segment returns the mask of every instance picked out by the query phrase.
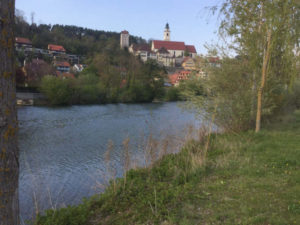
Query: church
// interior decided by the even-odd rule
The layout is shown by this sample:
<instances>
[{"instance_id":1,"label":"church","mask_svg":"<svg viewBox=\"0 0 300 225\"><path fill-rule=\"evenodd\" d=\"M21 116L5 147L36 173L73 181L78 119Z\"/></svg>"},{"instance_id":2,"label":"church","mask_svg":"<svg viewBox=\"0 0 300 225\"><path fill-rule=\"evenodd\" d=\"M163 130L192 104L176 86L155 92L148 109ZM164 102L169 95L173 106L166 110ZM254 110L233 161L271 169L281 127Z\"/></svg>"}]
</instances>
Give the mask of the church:
<instances>
[{"instance_id":1,"label":"church","mask_svg":"<svg viewBox=\"0 0 300 225\"><path fill-rule=\"evenodd\" d=\"M186 56L190 56L191 58L195 58L197 54L196 49L193 45L187 45L183 42L175 41L171 41L171 33L170 28L168 22L165 27L164 34L164 40L153 40L151 44L133 44L129 46L129 31L122 31L121 33L120 44L121 48L128 48L131 53L135 55L140 57L145 63L148 59L152 59L156 60L160 64L169 67L175 67L181 64Z\"/></svg>"},{"instance_id":2,"label":"church","mask_svg":"<svg viewBox=\"0 0 300 225\"><path fill-rule=\"evenodd\" d=\"M171 41L171 33L170 28L168 22L165 27L164 34L164 39L163 41L159 40L156 40L152 41L152 48L151 46L152 51L157 52L162 48L164 48L169 52L170 56L177 57L182 57L182 59L185 55L185 53L189 54L190 57L195 58L197 54L195 47L192 45L185 45L185 43L183 42L175 41Z\"/></svg>"}]
</instances>

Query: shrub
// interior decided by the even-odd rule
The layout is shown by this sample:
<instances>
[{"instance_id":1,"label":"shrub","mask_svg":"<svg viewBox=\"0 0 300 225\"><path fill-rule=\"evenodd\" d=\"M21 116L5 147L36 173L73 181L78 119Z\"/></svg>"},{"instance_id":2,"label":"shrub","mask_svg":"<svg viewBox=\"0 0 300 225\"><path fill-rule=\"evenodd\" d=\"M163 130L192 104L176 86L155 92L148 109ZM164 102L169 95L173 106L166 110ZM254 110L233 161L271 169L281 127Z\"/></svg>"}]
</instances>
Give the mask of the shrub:
<instances>
[{"instance_id":1,"label":"shrub","mask_svg":"<svg viewBox=\"0 0 300 225\"><path fill-rule=\"evenodd\" d=\"M180 96L180 92L179 88L175 87L169 87L166 92L165 99L167 101L177 101L181 99Z\"/></svg>"},{"instance_id":2,"label":"shrub","mask_svg":"<svg viewBox=\"0 0 300 225\"><path fill-rule=\"evenodd\" d=\"M71 102L73 95L74 90L69 79L62 79L52 76L45 76L42 80L40 89L43 94L47 97L51 105L64 105L71 104Z\"/></svg>"}]
</instances>

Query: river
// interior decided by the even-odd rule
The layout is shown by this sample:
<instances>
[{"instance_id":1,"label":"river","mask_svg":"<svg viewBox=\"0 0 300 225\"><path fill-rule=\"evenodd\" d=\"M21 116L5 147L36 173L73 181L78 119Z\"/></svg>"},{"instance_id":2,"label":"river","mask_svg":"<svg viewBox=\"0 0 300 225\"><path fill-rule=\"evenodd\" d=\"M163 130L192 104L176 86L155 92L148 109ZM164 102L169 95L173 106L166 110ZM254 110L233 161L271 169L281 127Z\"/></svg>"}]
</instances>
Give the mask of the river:
<instances>
[{"instance_id":1,"label":"river","mask_svg":"<svg viewBox=\"0 0 300 225\"><path fill-rule=\"evenodd\" d=\"M176 152L184 142L186 136L190 134L191 126L199 127L201 123L193 113L185 111L175 103L152 103L150 104L114 104L91 106L76 106L56 108L40 107L23 107L18 109L18 116L20 127L19 135L20 163L19 193L20 197L20 212L22 221L32 218L37 210L41 212L48 208L57 208L72 204L78 204L83 198L101 192L109 179L113 176L122 176L123 170L124 140L127 140L131 158L131 166L136 165L142 166L149 162L146 149L154 143L157 149L167 145L168 152ZM111 174L112 169L108 170L108 150L109 152L109 165L115 172Z\"/></svg>"}]
</instances>

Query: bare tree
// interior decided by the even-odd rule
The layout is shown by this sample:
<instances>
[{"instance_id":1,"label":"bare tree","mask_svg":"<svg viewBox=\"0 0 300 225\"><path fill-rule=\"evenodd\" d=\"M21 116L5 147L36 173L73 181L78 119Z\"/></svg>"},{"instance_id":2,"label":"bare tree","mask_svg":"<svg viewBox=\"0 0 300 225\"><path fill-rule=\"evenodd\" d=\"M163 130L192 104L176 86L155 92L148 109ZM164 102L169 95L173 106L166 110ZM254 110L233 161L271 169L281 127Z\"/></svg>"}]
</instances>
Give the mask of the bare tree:
<instances>
[{"instance_id":1,"label":"bare tree","mask_svg":"<svg viewBox=\"0 0 300 225\"><path fill-rule=\"evenodd\" d=\"M17 122L16 99L16 90L14 64L14 34L13 30L14 24L14 20L15 0L0 0L0 225L19 225L19 212L18 189L18 181L19 169L18 158L17 135Z\"/></svg>"}]
</instances>

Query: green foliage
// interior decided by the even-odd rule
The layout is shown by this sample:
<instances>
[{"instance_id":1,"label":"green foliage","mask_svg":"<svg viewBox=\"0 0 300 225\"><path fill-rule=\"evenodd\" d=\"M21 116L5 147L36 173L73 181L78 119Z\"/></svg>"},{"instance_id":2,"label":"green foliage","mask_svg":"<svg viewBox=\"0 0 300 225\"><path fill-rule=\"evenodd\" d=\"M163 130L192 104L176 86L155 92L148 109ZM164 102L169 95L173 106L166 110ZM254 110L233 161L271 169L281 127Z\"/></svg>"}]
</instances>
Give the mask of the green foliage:
<instances>
[{"instance_id":1,"label":"green foliage","mask_svg":"<svg viewBox=\"0 0 300 225\"><path fill-rule=\"evenodd\" d=\"M116 32L110 32L95 30L90 29L81 27L66 25L57 25L59 24L52 25L42 24L36 25L35 23L31 24L27 23L22 12L19 10L16 11L15 35L18 37L24 37L29 38L32 42L34 47L39 48L47 49L48 44L54 44L63 45L67 52L73 54L89 56L95 54L93 53L108 51L112 52L116 52L119 48L119 44L120 34ZM130 36L131 43L143 43L147 41L139 37Z\"/></svg>"},{"instance_id":2,"label":"green foliage","mask_svg":"<svg viewBox=\"0 0 300 225\"><path fill-rule=\"evenodd\" d=\"M105 192L80 205L55 211L49 210L45 216L39 216L35 224L39 225L50 224L56 225L77 224L119 225L124 224L226 224L272 224L276 225L285 224L298 224L300 220L299 214L300 198L299 180L300 174L300 153L299 148L300 142L300 111L292 115L287 115L281 123L272 123L272 129L264 130L260 133L246 132L235 134L224 133L212 136L205 165L195 163L195 158L203 149L203 142L191 141L177 154L166 155L150 168L144 168L128 171L126 185L123 179L117 179L115 187L112 182Z\"/></svg>"},{"instance_id":3,"label":"green foliage","mask_svg":"<svg viewBox=\"0 0 300 225\"><path fill-rule=\"evenodd\" d=\"M46 211L44 216L40 215L39 214L34 225L86 225L88 221L88 218L92 215L92 211L90 211L89 206L90 202L85 200L84 203L77 206L68 206L67 208L63 208L59 210L48 210Z\"/></svg>"},{"instance_id":4,"label":"green foliage","mask_svg":"<svg viewBox=\"0 0 300 225\"><path fill-rule=\"evenodd\" d=\"M166 91L165 100L168 101L177 101L181 100L180 95L180 89L177 87L169 87Z\"/></svg>"},{"instance_id":5,"label":"green foliage","mask_svg":"<svg viewBox=\"0 0 300 225\"><path fill-rule=\"evenodd\" d=\"M189 56L189 51L187 50L184 51L184 56L187 57Z\"/></svg>"},{"instance_id":6,"label":"green foliage","mask_svg":"<svg viewBox=\"0 0 300 225\"><path fill-rule=\"evenodd\" d=\"M264 1L258 0L226 0L222 5L220 12L223 19L220 26L220 35L224 38L232 38L232 43L226 46L238 55L235 59L231 58L221 48L217 53L222 56L222 62L220 67L207 65L205 70L208 75L208 81L205 85L206 100L193 96L189 98L200 108L203 107L211 118L214 116L217 124L226 129L235 130L242 130L254 128L257 111L259 113L261 108L262 123L273 117L286 106L286 96L289 89L292 85L298 72L297 67L297 58L294 53L295 47L299 45L300 9L300 5L294 0L275 1L269 0ZM263 66L264 62L266 66L266 76L262 76ZM262 107L258 107L259 103L262 103ZM267 51L270 57L266 58ZM262 95L262 99L257 97ZM260 115L257 120L260 121Z\"/></svg>"},{"instance_id":7,"label":"green foliage","mask_svg":"<svg viewBox=\"0 0 300 225\"><path fill-rule=\"evenodd\" d=\"M42 80L40 89L42 93L46 96L52 105L62 105L71 104L72 95L74 90L69 79L62 79L52 76L44 76Z\"/></svg>"},{"instance_id":8,"label":"green foliage","mask_svg":"<svg viewBox=\"0 0 300 225\"><path fill-rule=\"evenodd\" d=\"M78 78L65 80L60 78L50 77L43 79L41 87L41 91L46 95L49 100L51 105L74 104L86 104L109 103L113 103L122 102L126 103L143 102L151 102L155 98L164 98L164 84L163 79L165 72L156 62L152 61L147 62L144 64L126 51L119 50L116 55L111 55L111 53L102 53L95 56L88 67L79 74ZM64 92L60 91L58 96L56 92L64 87L67 88Z\"/></svg>"}]
</instances>

